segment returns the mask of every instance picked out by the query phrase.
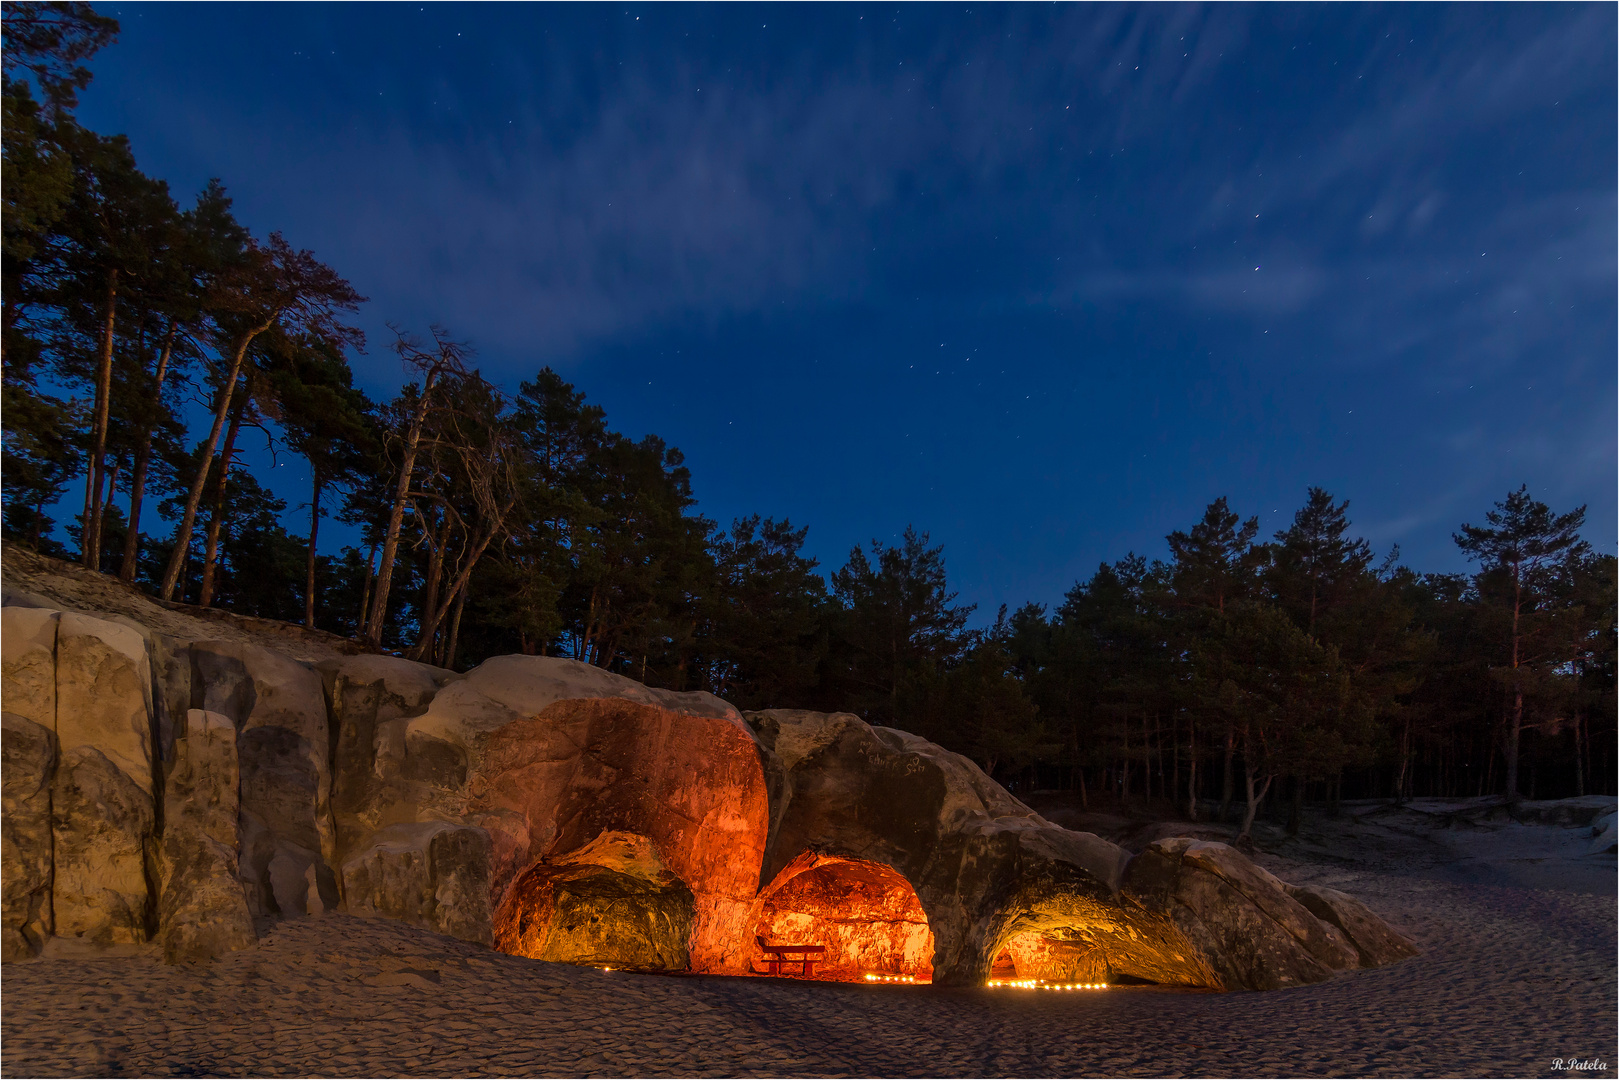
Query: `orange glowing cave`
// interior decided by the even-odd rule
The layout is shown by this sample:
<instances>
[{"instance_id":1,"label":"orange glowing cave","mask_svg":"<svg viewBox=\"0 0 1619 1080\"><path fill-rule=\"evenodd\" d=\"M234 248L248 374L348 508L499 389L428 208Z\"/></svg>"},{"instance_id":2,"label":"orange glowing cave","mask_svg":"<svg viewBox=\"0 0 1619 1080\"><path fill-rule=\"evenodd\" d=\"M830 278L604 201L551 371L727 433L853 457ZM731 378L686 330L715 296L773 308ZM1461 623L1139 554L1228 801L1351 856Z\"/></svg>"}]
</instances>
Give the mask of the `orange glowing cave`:
<instances>
[{"instance_id":1,"label":"orange glowing cave","mask_svg":"<svg viewBox=\"0 0 1619 1080\"><path fill-rule=\"evenodd\" d=\"M1026 931L1014 934L1006 940L993 959L990 974L991 980L1030 979L1060 983L1101 983L1109 980L1109 966L1103 951L1079 932L1064 928L1053 931Z\"/></svg>"},{"instance_id":2,"label":"orange glowing cave","mask_svg":"<svg viewBox=\"0 0 1619 1080\"><path fill-rule=\"evenodd\" d=\"M826 981L863 981L869 976L899 977L925 983L931 981L934 937L916 891L902 875L882 864L856 859L806 854L785 867L755 903L755 936L772 944L823 945L825 950L814 967L813 979ZM753 971L763 973L765 964L757 959ZM783 969L790 974L800 969L790 962Z\"/></svg>"}]
</instances>

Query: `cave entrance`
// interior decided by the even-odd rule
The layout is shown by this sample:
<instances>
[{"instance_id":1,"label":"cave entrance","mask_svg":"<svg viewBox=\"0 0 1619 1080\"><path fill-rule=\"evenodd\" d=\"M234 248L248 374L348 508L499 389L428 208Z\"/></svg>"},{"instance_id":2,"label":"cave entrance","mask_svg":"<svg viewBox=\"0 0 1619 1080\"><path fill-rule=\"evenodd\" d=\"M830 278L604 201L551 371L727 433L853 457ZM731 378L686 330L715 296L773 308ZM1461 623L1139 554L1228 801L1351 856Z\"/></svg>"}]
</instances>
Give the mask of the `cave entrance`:
<instances>
[{"instance_id":1,"label":"cave entrance","mask_svg":"<svg viewBox=\"0 0 1619 1080\"><path fill-rule=\"evenodd\" d=\"M863 860L807 854L786 867L759 897L755 927L757 936L772 944L824 945L825 949L811 977L817 980L855 982L876 979L931 982L934 939L919 898L908 880L888 866Z\"/></svg>"},{"instance_id":2,"label":"cave entrance","mask_svg":"<svg viewBox=\"0 0 1619 1080\"><path fill-rule=\"evenodd\" d=\"M1222 984L1169 917L1122 908L1076 890L1047 884L1014 898L997 934L984 942L984 958L991 983L1015 981L1054 986L1081 986L1150 983L1172 986L1217 987Z\"/></svg>"},{"instance_id":3,"label":"cave entrance","mask_svg":"<svg viewBox=\"0 0 1619 1080\"><path fill-rule=\"evenodd\" d=\"M690 945L696 914L695 897L686 883L663 867L650 840L634 834L609 832L560 861L535 865L518 877L494 917L495 945L500 951L547 961L642 971L685 971L691 966Z\"/></svg>"},{"instance_id":4,"label":"cave entrance","mask_svg":"<svg viewBox=\"0 0 1619 1080\"><path fill-rule=\"evenodd\" d=\"M1058 984L1094 984L1108 982L1110 973L1106 955L1093 939L1078 929L1055 928L1050 930L1035 930L1016 933L1006 940L992 961L990 975L991 980L1029 979Z\"/></svg>"}]
</instances>

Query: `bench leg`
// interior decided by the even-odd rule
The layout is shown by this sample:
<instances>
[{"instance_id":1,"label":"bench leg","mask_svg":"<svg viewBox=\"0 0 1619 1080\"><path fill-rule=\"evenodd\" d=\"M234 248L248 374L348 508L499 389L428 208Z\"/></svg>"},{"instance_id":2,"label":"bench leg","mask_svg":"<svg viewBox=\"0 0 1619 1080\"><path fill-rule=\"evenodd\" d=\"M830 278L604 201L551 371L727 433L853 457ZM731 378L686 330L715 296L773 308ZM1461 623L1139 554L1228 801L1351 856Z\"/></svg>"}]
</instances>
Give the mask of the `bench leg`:
<instances>
[{"instance_id":1,"label":"bench leg","mask_svg":"<svg viewBox=\"0 0 1619 1080\"><path fill-rule=\"evenodd\" d=\"M804 961L803 968L804 977L809 978L813 978L815 973L815 966L816 962L813 958L806 957Z\"/></svg>"}]
</instances>

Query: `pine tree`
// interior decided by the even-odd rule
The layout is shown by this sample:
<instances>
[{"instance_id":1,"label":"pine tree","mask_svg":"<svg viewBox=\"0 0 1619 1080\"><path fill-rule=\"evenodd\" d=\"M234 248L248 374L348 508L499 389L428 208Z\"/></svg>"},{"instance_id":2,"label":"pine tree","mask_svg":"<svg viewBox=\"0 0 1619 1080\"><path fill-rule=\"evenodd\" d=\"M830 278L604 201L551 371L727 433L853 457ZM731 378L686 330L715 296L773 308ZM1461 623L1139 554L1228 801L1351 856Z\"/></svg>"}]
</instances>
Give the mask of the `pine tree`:
<instances>
[{"instance_id":1,"label":"pine tree","mask_svg":"<svg viewBox=\"0 0 1619 1080\"><path fill-rule=\"evenodd\" d=\"M1562 515L1553 514L1547 505L1531 498L1525 484L1486 513L1487 527L1463 524L1453 540L1481 569L1475 580L1482 603L1499 614L1503 641L1493 673L1505 684L1510 700L1504 747L1506 766L1505 793L1510 800L1520 799L1519 762L1527 693L1546 671L1574 658L1577 620L1567 617L1566 586L1577 562L1591 556L1590 546L1578 535L1586 514L1584 505Z\"/></svg>"}]
</instances>

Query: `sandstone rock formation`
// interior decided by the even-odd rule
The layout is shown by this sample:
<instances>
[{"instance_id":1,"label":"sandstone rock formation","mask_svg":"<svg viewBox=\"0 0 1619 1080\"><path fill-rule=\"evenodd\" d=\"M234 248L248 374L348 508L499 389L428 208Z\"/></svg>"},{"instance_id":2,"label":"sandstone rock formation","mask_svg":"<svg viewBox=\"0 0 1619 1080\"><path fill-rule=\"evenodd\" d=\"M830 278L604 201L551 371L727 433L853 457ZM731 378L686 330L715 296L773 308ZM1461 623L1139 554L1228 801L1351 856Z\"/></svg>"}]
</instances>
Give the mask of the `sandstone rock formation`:
<instances>
[{"instance_id":1,"label":"sandstone rock formation","mask_svg":"<svg viewBox=\"0 0 1619 1080\"><path fill-rule=\"evenodd\" d=\"M238 870L240 773L236 727L227 717L211 711L188 709L186 733L174 743L174 760L165 789L161 882L158 900L158 925L165 958L169 963L206 960L255 945L256 937Z\"/></svg>"},{"instance_id":2,"label":"sandstone rock formation","mask_svg":"<svg viewBox=\"0 0 1619 1080\"><path fill-rule=\"evenodd\" d=\"M464 675L377 654L305 662L240 640L174 638L119 615L104 619L8 595L4 613L4 840L0 943L7 961L35 955L55 937L103 947L157 940L169 961L201 961L254 945L254 918L299 918L334 910L390 918L526 956L606 967L736 973L758 970L758 940L825 944L822 978L881 973L974 984L997 969L1066 982L1128 978L1231 990L1289 986L1408 956L1412 947L1355 900L1330 890L1288 887L1225 845L1163 839L1139 855L1040 818L963 757L902 731L871 727L852 715L773 710L744 716L711 694L659 691L569 659L497 657Z\"/></svg>"}]
</instances>

